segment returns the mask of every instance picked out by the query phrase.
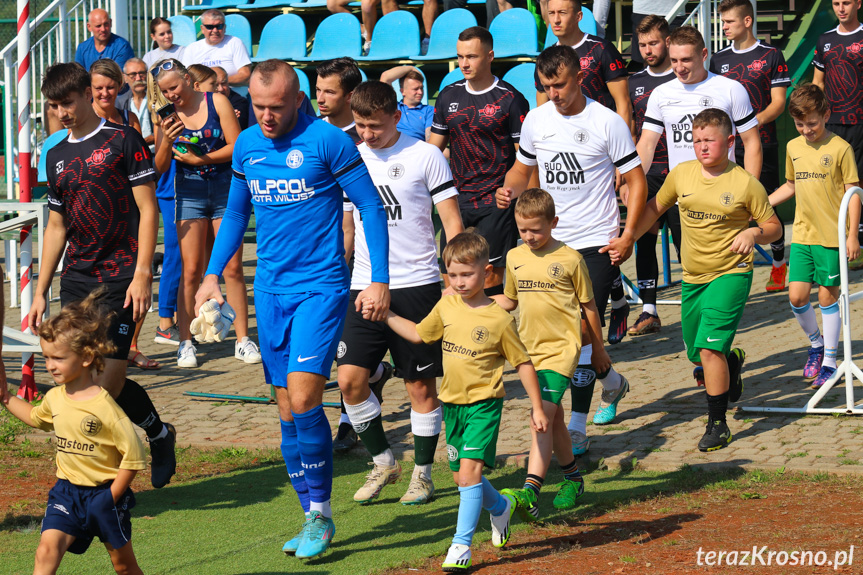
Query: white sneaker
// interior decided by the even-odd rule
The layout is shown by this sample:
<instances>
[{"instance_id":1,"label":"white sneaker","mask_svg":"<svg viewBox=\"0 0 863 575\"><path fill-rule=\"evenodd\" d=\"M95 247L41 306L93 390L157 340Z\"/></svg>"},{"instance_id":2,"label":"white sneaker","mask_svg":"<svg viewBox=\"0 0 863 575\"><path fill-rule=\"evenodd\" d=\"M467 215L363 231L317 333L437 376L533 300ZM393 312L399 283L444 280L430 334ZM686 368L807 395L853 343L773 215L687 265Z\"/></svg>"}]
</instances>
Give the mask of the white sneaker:
<instances>
[{"instance_id":1,"label":"white sneaker","mask_svg":"<svg viewBox=\"0 0 863 575\"><path fill-rule=\"evenodd\" d=\"M191 340L185 340L180 343L177 358L177 366L183 368L194 368L198 367L198 364L196 356L196 349Z\"/></svg>"},{"instance_id":2,"label":"white sneaker","mask_svg":"<svg viewBox=\"0 0 863 575\"><path fill-rule=\"evenodd\" d=\"M446 557L442 565L443 572L466 572L471 566L471 550L469 546L455 543L450 546Z\"/></svg>"},{"instance_id":3,"label":"white sneaker","mask_svg":"<svg viewBox=\"0 0 863 575\"><path fill-rule=\"evenodd\" d=\"M262 358L257 345L252 340L245 336L243 339L235 343L235 358L243 361L248 364L256 364L262 362Z\"/></svg>"},{"instance_id":4,"label":"white sneaker","mask_svg":"<svg viewBox=\"0 0 863 575\"><path fill-rule=\"evenodd\" d=\"M401 475L401 468L398 460L395 465L391 467L374 465L371 472L366 476L366 480L364 484L354 495L354 501L365 504L377 498L382 489L387 485L396 483L399 479Z\"/></svg>"},{"instance_id":5,"label":"white sneaker","mask_svg":"<svg viewBox=\"0 0 863 575\"><path fill-rule=\"evenodd\" d=\"M428 503L434 499L435 488L432 480L416 473L412 477L408 488L404 496L399 501L404 505L416 505Z\"/></svg>"},{"instance_id":6,"label":"white sneaker","mask_svg":"<svg viewBox=\"0 0 863 575\"><path fill-rule=\"evenodd\" d=\"M492 534L492 544L499 548L505 546L510 537L510 523L512 515L516 507L516 502L512 496L505 493L501 495L506 499L507 503L505 510L499 515L490 515Z\"/></svg>"}]
</instances>

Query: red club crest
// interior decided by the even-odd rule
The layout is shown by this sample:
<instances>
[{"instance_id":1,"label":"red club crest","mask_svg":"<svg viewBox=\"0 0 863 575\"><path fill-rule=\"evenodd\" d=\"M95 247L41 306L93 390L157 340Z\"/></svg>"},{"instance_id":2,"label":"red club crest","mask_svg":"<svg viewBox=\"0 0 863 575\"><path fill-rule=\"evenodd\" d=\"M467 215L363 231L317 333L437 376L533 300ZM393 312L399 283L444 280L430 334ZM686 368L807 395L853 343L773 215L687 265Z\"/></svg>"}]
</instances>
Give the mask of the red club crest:
<instances>
[{"instance_id":1,"label":"red club crest","mask_svg":"<svg viewBox=\"0 0 863 575\"><path fill-rule=\"evenodd\" d=\"M102 149L98 149L93 151L90 157L86 161L87 165L94 166L102 164L110 154L110 150Z\"/></svg>"},{"instance_id":2,"label":"red club crest","mask_svg":"<svg viewBox=\"0 0 863 575\"><path fill-rule=\"evenodd\" d=\"M863 49L863 45L860 44L862 43L855 43L851 45L850 45L848 49L850 52L854 53L858 53Z\"/></svg>"},{"instance_id":3,"label":"red club crest","mask_svg":"<svg viewBox=\"0 0 863 575\"><path fill-rule=\"evenodd\" d=\"M759 71L763 69L766 65L766 63L762 60L756 60L751 63L749 67L751 69L755 71Z\"/></svg>"},{"instance_id":4,"label":"red club crest","mask_svg":"<svg viewBox=\"0 0 863 575\"><path fill-rule=\"evenodd\" d=\"M496 106L491 104L488 104L479 111L482 115L490 117L495 115L498 110L500 110L500 106Z\"/></svg>"},{"instance_id":5,"label":"red club crest","mask_svg":"<svg viewBox=\"0 0 863 575\"><path fill-rule=\"evenodd\" d=\"M582 70L589 68L592 62L593 58L591 57L581 57L580 60L580 66Z\"/></svg>"}]
</instances>

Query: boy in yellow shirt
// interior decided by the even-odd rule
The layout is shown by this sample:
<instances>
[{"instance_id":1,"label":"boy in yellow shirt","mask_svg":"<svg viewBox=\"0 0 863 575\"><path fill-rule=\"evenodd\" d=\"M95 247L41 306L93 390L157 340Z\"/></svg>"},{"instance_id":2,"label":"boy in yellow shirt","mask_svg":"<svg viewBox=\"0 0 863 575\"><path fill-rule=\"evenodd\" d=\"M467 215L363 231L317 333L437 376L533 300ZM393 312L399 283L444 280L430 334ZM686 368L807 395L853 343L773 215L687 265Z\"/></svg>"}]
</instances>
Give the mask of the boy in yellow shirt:
<instances>
[{"instance_id":1,"label":"boy in yellow shirt","mask_svg":"<svg viewBox=\"0 0 863 575\"><path fill-rule=\"evenodd\" d=\"M488 242L478 234L464 232L449 240L442 254L451 286L457 295L442 298L427 317L418 324L389 312L386 323L398 335L415 344L442 341L444 375L438 396L443 407L448 457L459 492L460 500L456 532L442 567L447 572L466 571L471 565L471 544L482 509L490 511L493 546L502 547L509 541L511 516L517 504L512 496L501 495L482 475L484 465L493 469L504 396L503 375L505 360L514 366L532 403L530 427L539 433L546 433L548 421L544 413L536 372L524 346L518 336L513 317L484 294L485 280L491 272ZM364 315L370 316L372 310L368 301L364 301Z\"/></svg>"},{"instance_id":2,"label":"boy in yellow shirt","mask_svg":"<svg viewBox=\"0 0 863 575\"><path fill-rule=\"evenodd\" d=\"M128 417L105 390L93 381L93 376L104 368L104 357L114 351L107 334L112 316L98 305L97 299L103 290L96 290L81 301L64 306L59 314L41 323L39 333L46 366L58 386L49 390L41 404L35 407L11 394L4 397L4 403L13 415L30 426L55 432L57 444L57 484L50 490L36 560L35 573L55 573L66 551L83 555L96 535L104 543L117 573L142 574L132 549L130 511L135 506L135 498L129 487L137 472L145 467L144 449Z\"/></svg>"},{"instance_id":3,"label":"boy in yellow shirt","mask_svg":"<svg viewBox=\"0 0 863 575\"><path fill-rule=\"evenodd\" d=\"M549 193L539 188L526 190L518 199L515 208L516 227L524 243L508 252L505 294L492 297L504 310L511 311L520 305L519 336L526 346L536 369L540 385L544 412L551 424L551 433L533 433L527 476L523 489L514 490L506 489L502 493L514 495L519 503L517 510L524 521L535 521L539 514L537 500L551 462L552 450L557 456L564 478L553 504L556 509L572 509L584 491L584 482L572 451L572 442L565 423L561 400L569 386L578 363L582 344L582 312L586 319L596 344L592 358L596 371L602 373L610 367L611 361L602 345L601 324L586 263L580 253L552 237L552 231L557 224L554 201Z\"/></svg>"},{"instance_id":4,"label":"boy in yellow shirt","mask_svg":"<svg viewBox=\"0 0 863 575\"><path fill-rule=\"evenodd\" d=\"M810 341L807 361L803 370L804 379L814 379L812 387L819 388L835 373L837 350L841 325L838 301L840 281L840 248L838 244L837 229L840 205L845 192L858 183L858 173L853 150L849 143L825 128L830 116L830 104L821 88L813 84L806 84L795 89L790 98L789 110L800 136L788 142L786 156L786 183L769 196L770 204L775 206L795 196L797 201L793 228L790 260L789 299L795 317ZM813 282L818 284L818 297L824 329L819 331L817 319L809 301ZM858 258L860 247L857 233L850 233L847 238L845 253L849 261ZM850 230L858 230L862 205L856 199L849 204Z\"/></svg>"},{"instance_id":5,"label":"boy in yellow shirt","mask_svg":"<svg viewBox=\"0 0 863 575\"><path fill-rule=\"evenodd\" d=\"M752 252L754 244L767 244L779 238L781 225L768 201L764 187L741 167L730 161L728 155L735 141L731 120L723 110L708 108L699 113L692 122L692 135L696 160L681 163L670 172L658 194L648 202L635 234L638 238L667 210L678 202L683 240L681 249L683 272L681 322L684 342L689 360L702 367L708 407L708 428L698 444L700 451L713 451L729 445L733 437L725 421L728 402L737 402L742 392L743 384L740 372L745 354L739 349L730 349L752 284L753 258ZM621 260L615 239L600 251L608 251L613 262ZM757 225L748 227L751 218Z\"/></svg>"}]
</instances>

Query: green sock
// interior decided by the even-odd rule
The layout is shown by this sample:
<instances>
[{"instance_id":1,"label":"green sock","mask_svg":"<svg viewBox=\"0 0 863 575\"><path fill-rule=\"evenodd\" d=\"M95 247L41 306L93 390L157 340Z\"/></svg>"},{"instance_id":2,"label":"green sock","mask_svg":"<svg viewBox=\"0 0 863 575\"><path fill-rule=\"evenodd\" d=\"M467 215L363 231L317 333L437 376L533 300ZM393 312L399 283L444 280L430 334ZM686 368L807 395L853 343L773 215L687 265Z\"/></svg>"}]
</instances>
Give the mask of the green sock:
<instances>
[{"instance_id":1,"label":"green sock","mask_svg":"<svg viewBox=\"0 0 863 575\"><path fill-rule=\"evenodd\" d=\"M420 436L414 435L415 455L415 465L425 465L432 464L434 460L434 456L439 439L439 433L432 436Z\"/></svg>"},{"instance_id":2,"label":"green sock","mask_svg":"<svg viewBox=\"0 0 863 575\"><path fill-rule=\"evenodd\" d=\"M382 418L380 414L372 420L360 427L365 427L362 431L357 431L358 434L369 453L373 456L379 455L391 447L385 435L382 423Z\"/></svg>"}]
</instances>

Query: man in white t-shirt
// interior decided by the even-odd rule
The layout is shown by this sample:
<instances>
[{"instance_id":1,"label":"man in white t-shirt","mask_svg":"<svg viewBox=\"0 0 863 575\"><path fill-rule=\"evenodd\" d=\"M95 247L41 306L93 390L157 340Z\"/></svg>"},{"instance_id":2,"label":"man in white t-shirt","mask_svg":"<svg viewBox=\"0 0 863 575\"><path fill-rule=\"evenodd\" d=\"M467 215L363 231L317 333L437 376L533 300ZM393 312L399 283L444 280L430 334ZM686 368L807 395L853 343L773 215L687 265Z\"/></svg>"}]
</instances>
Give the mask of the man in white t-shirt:
<instances>
[{"instance_id":1,"label":"man in white t-shirt","mask_svg":"<svg viewBox=\"0 0 863 575\"><path fill-rule=\"evenodd\" d=\"M436 208L449 238L463 231L455 184L447 161L437 147L398 132L397 125L401 114L398 110L395 92L387 83L373 81L360 84L353 92L350 102L358 132L364 142L357 147L385 206L391 248L389 255L391 298L390 310L417 323L429 314L441 297L440 279L432 211ZM415 447L415 468L409 487L401 502L407 505L427 503L434 495L431 468L441 428L442 412L436 393L436 377L442 376L441 345L410 344L383 324L363 319L362 314L351 307L348 311L337 353L338 379L347 413L354 428L373 457L374 468L353 498L357 502L366 503L377 497L384 486L397 480L402 473L383 430L379 400L369 387L369 379L389 349L396 368L405 382L411 401L411 425ZM371 284L371 261L361 218L346 198L345 216L353 221L354 264L351 281L352 294L357 294Z\"/></svg>"},{"instance_id":2,"label":"man in white t-shirt","mask_svg":"<svg viewBox=\"0 0 863 575\"><path fill-rule=\"evenodd\" d=\"M221 67L227 72L229 83L233 85L247 85L251 70L251 63L248 51L239 38L225 34L225 16L220 10L210 9L201 14L201 31L204 38L184 48L181 61L186 66L194 64L201 64L211 67L217 66Z\"/></svg>"},{"instance_id":3,"label":"man in white t-shirt","mask_svg":"<svg viewBox=\"0 0 863 575\"><path fill-rule=\"evenodd\" d=\"M559 222L552 235L582 254L589 271L598 310L603 318L612 287L621 281L619 268L613 265L608 254L600 251L605 242L619 237L627 259L631 254L635 239L633 233L646 202L646 180L627 124L613 111L584 95L581 89L583 76L577 51L569 46L556 45L543 51L537 59L538 74L549 101L528 113L522 126L519 148L514 165L507 174L503 188L498 189L496 196L498 206L504 208L527 187L535 167L539 169L539 185L553 197ZM602 401L593 421L599 425L611 423L616 416L617 405L629 389L628 382L610 366L591 367L592 357L597 360L605 354L593 354L593 346L602 346L602 342L590 341L586 337L572 386L573 414L569 425L575 455L587 451L586 419L596 378L603 384ZM615 192L615 168L629 187L626 228L620 234L620 218ZM585 337L590 333L583 321L582 332Z\"/></svg>"},{"instance_id":4,"label":"man in white t-shirt","mask_svg":"<svg viewBox=\"0 0 863 575\"><path fill-rule=\"evenodd\" d=\"M649 98L637 150L645 172L652 165L657 144L664 130L666 135L669 171L682 162L696 159L692 138L692 119L706 108L717 108L726 112L732 120L744 146L744 169L759 179L762 163L762 151L757 119L746 90L739 82L707 72L704 64L708 54L701 34L693 26L683 26L673 31L669 37L669 55L676 78L657 87ZM735 161L735 153L733 145L729 152L729 160Z\"/></svg>"}]
</instances>

